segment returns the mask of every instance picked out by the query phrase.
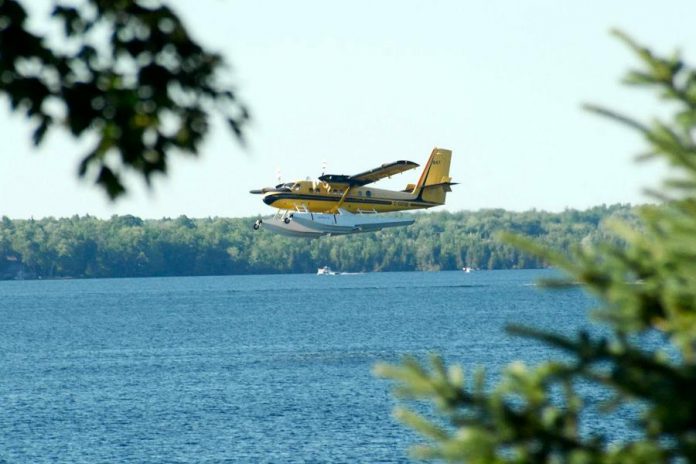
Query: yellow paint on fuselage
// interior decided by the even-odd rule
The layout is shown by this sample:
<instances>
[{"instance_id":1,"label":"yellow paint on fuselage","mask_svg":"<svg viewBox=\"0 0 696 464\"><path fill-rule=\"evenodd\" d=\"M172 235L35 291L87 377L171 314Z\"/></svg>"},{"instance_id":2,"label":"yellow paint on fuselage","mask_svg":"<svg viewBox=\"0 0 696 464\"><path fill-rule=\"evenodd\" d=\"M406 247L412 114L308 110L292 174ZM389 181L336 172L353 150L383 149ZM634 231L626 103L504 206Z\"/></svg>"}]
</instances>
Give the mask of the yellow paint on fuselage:
<instances>
[{"instance_id":1,"label":"yellow paint on fuselage","mask_svg":"<svg viewBox=\"0 0 696 464\"><path fill-rule=\"evenodd\" d=\"M425 203L417 200L416 196L410 193L364 187L352 187L340 207L352 213L363 211L392 212L405 210L426 208L438 205ZM304 181L296 181L292 186L288 195L300 195L304 198L280 198L269 204L273 207L283 210L305 210L318 213L335 212L347 186L330 185L322 182ZM280 192L269 192L267 196L278 195Z\"/></svg>"},{"instance_id":2,"label":"yellow paint on fuselage","mask_svg":"<svg viewBox=\"0 0 696 464\"><path fill-rule=\"evenodd\" d=\"M381 172L380 168L353 176L323 176L325 181L316 181L306 180L278 185L275 189L265 189L251 193L261 193L265 191L264 202L273 207L283 210L301 210L320 213L337 213L339 208L353 213L364 211L387 212L428 208L444 204L447 192L451 191L451 180L449 174L452 151L436 147L432 152L417 183L408 185L405 191L396 191L373 188L367 185L389 175L389 168L400 172L404 170L397 161L395 169L393 165L382 165L388 172Z\"/></svg>"}]
</instances>

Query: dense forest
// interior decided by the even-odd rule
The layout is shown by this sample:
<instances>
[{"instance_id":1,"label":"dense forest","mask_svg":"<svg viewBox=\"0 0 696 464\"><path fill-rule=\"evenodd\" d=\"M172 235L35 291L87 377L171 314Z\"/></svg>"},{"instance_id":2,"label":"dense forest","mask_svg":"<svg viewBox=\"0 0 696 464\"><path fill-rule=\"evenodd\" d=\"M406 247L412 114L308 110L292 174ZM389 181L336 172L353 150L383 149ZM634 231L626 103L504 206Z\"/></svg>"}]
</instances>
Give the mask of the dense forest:
<instances>
[{"instance_id":1,"label":"dense forest","mask_svg":"<svg viewBox=\"0 0 696 464\"><path fill-rule=\"evenodd\" d=\"M184 216L174 219L145 220L132 216L115 216L105 221L89 216L82 217L15 220L4 217L0 223L0 279L35 278L77 278L292 273L316 272L317 267L327 265L344 272L439 270L454 270L466 266L482 269L540 268L546 265L538 259L526 255L497 239L497 232L508 231L531 237L544 244L562 251L610 236L606 224L611 217L632 221L634 209L627 205L597 206L584 211L568 210L558 213L540 211L510 212L498 208L473 212L432 212L415 214L417 221L411 226L372 233L315 239L291 238L251 229L255 218L216 218L192 219Z\"/></svg>"}]
</instances>

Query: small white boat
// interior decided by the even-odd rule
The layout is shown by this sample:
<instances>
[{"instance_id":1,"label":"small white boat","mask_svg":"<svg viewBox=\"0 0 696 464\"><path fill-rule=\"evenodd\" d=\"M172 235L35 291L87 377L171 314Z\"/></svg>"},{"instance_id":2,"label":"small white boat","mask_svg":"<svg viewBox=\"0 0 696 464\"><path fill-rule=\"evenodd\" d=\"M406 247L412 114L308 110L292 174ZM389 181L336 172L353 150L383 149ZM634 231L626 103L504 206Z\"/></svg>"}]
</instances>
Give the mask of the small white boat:
<instances>
[{"instance_id":1,"label":"small white boat","mask_svg":"<svg viewBox=\"0 0 696 464\"><path fill-rule=\"evenodd\" d=\"M473 270L473 268L466 266L467 267L463 267L462 270L466 273L471 273Z\"/></svg>"},{"instance_id":2,"label":"small white boat","mask_svg":"<svg viewBox=\"0 0 696 464\"><path fill-rule=\"evenodd\" d=\"M336 275L337 273L331 270L328 266L325 266L317 269L317 275Z\"/></svg>"}]
</instances>

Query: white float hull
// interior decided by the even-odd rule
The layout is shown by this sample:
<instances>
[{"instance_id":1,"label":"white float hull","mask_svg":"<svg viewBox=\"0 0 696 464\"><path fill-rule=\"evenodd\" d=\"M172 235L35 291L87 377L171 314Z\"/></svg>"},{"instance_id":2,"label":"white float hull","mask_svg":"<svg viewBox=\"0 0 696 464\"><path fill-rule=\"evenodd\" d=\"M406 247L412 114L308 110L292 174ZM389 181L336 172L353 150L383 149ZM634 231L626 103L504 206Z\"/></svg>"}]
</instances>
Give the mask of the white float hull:
<instances>
[{"instance_id":1,"label":"white float hull","mask_svg":"<svg viewBox=\"0 0 696 464\"><path fill-rule=\"evenodd\" d=\"M283 217L276 217L262 221L262 225L273 232L285 235L307 237L318 237L324 235L344 235L357 233L377 231L386 228L406 226L413 224L416 219L404 218L390 218L375 214L352 214L344 212L337 214L331 214L296 212Z\"/></svg>"}]
</instances>

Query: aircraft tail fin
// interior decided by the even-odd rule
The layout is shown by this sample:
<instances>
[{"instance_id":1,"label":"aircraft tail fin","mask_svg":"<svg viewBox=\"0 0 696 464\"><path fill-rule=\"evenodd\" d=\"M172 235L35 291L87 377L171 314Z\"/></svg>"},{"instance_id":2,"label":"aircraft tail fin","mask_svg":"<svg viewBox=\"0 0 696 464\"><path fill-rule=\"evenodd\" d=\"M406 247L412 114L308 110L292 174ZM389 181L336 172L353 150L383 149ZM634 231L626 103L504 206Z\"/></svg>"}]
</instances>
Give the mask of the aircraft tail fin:
<instances>
[{"instance_id":1,"label":"aircraft tail fin","mask_svg":"<svg viewBox=\"0 0 696 464\"><path fill-rule=\"evenodd\" d=\"M446 193L451 191L451 185L455 185L449 175L452 151L447 149L438 148L434 148L428 161L425 166L418 182L412 192L416 197L424 201L439 204L445 204Z\"/></svg>"}]
</instances>

